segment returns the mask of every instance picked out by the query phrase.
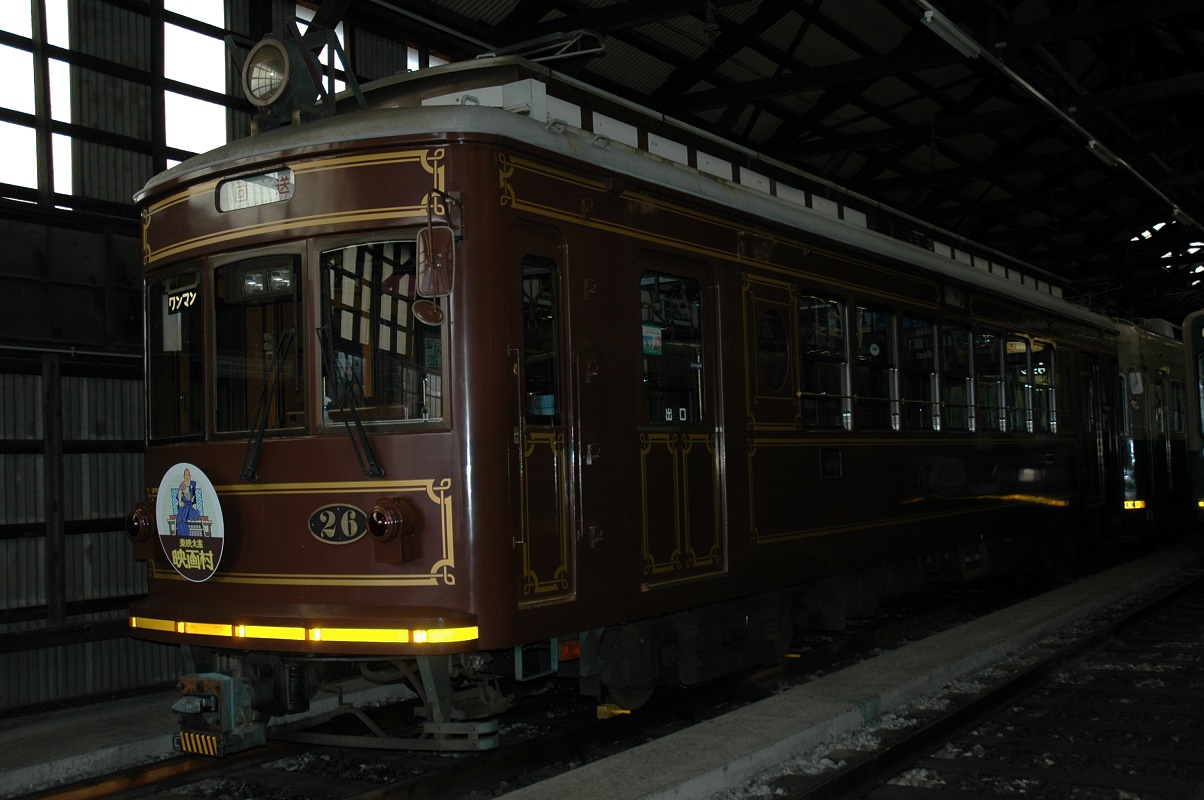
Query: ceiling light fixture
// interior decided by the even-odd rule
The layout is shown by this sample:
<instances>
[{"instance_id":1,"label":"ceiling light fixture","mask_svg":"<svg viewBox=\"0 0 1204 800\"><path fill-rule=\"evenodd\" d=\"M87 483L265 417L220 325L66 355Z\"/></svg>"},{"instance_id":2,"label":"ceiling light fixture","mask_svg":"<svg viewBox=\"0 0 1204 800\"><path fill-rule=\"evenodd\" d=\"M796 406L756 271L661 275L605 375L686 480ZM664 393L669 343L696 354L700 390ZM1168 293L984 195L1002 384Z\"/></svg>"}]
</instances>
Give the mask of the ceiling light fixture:
<instances>
[{"instance_id":1,"label":"ceiling light fixture","mask_svg":"<svg viewBox=\"0 0 1204 800\"><path fill-rule=\"evenodd\" d=\"M983 51L982 47L973 39L942 14L934 9L925 10L921 21L964 56L971 58L977 58Z\"/></svg>"},{"instance_id":2,"label":"ceiling light fixture","mask_svg":"<svg viewBox=\"0 0 1204 800\"><path fill-rule=\"evenodd\" d=\"M1089 139L1087 143L1088 150L1101 160L1105 164L1110 167L1115 167L1121 164L1121 159L1109 149L1095 139Z\"/></svg>"},{"instance_id":3,"label":"ceiling light fixture","mask_svg":"<svg viewBox=\"0 0 1204 800\"><path fill-rule=\"evenodd\" d=\"M1202 226L1190 215L1177 206L1175 206L1172 211L1172 215L1176 221L1182 224L1192 226L1204 230L1204 226Z\"/></svg>"}]
</instances>

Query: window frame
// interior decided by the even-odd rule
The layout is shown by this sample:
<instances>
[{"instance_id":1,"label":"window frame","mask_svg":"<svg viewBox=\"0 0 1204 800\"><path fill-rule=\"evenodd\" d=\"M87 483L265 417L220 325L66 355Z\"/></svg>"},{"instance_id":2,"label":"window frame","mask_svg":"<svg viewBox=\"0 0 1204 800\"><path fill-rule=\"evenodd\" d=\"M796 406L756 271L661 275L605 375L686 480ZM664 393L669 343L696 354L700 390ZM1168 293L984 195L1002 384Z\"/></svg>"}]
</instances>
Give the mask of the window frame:
<instances>
[{"instance_id":1,"label":"window frame","mask_svg":"<svg viewBox=\"0 0 1204 800\"><path fill-rule=\"evenodd\" d=\"M714 401L710 394L710 385L714 381L713 348L709 328L713 326L713 315L708 312L708 284L704 275L695 270L664 260L647 259L637 264L638 274L641 373L643 390L640 403L642 423L650 427L693 427L709 425L714 413ZM683 293L683 302L692 303L691 324L681 327L693 330L694 336L688 341L665 341L665 325L656 325L657 319L651 313L651 304L645 297L645 280L651 276L674 280L684 285L691 284L695 296L692 301ZM692 386L683 390L651 383L649 357L665 358L665 345L670 344L697 348L687 368L693 370ZM653 413L653 392L670 393L683 391L690 401L688 405L661 404L659 417ZM672 419L665 417L665 410L672 411L675 406L677 410ZM650 339L653 326L660 328L658 334ZM671 322L670 317L660 322ZM789 381L789 368L785 379ZM658 375L668 374L662 370Z\"/></svg>"},{"instance_id":2,"label":"window frame","mask_svg":"<svg viewBox=\"0 0 1204 800\"><path fill-rule=\"evenodd\" d=\"M325 353L321 342L314 340L318 330L323 329L333 302L322 258L327 253L348 248L397 243L413 243L416 249L417 229L394 229L310 240L307 249L310 267L306 274L306 282L317 287L315 298L306 305L314 314L311 330L305 340L317 356L310 358L313 391L322 400L322 414L314 410L315 429L321 434L345 434L346 420L329 418L325 400ZM438 329L440 363L438 367L439 386L433 389L424 382L420 397L439 397L441 413L434 415L411 414L408 407L406 417L374 418L372 414L361 416L361 424L373 432L401 432L419 430L441 430L450 428L452 421L451 395L452 377L447 355L450 351L450 320L446 319L440 324L432 327ZM427 378L436 373L425 374L425 346L422 366L418 367L418 356L414 333L420 323L410 309L407 314L409 326L405 328L411 369ZM369 339L372 344L379 341L379 295L383 292L377 291L371 301L373 315L369 321ZM357 407L357 414L362 414L364 407Z\"/></svg>"},{"instance_id":3,"label":"window frame","mask_svg":"<svg viewBox=\"0 0 1204 800\"><path fill-rule=\"evenodd\" d=\"M941 431L962 431L973 434L977 429L976 378L974 362L976 332L970 322L955 320L942 322L937 326L940 343L939 370L939 405L941 417ZM964 335L965 354L964 361L964 371L952 369L961 364L961 359L947 358L947 351L950 346L956 347L957 342L950 342L945 338L956 333ZM949 394L955 387L955 381L960 381L960 387L965 393L963 402L956 404L949 402ZM955 425L959 410L965 425Z\"/></svg>"},{"instance_id":4,"label":"window frame","mask_svg":"<svg viewBox=\"0 0 1204 800\"><path fill-rule=\"evenodd\" d=\"M972 331L974 344L973 363L973 377L975 388L976 419L980 423L979 432L984 433L992 432L1001 433L1007 431L1006 405L1004 395L1004 371L1005 367L1003 349L1006 336L994 329L975 327ZM992 375L983 373L989 366L981 356L981 353L994 351L994 364L997 374ZM993 336L994 346L988 350L979 346L980 337ZM993 403L985 402L993 399Z\"/></svg>"},{"instance_id":5,"label":"window frame","mask_svg":"<svg viewBox=\"0 0 1204 800\"><path fill-rule=\"evenodd\" d=\"M797 292L795 301L797 322L800 421L804 429L823 430L851 430L853 422L850 366L849 305L845 298L835 294L806 289ZM819 325L804 324L802 302L807 299L824 302L828 310L828 339L839 338L835 354L823 353L817 348L812 348L804 335L806 331L819 330ZM811 392L812 364L819 368L815 375L819 384L826 387L831 374L835 374L839 382L838 392L834 395L827 391ZM834 306L840 330L836 337L831 336L831 311ZM824 413L823 405L835 405L836 414ZM833 424L820 424L820 418L837 421ZM835 371L822 369L824 365L835 365ZM830 401L821 406L823 399Z\"/></svg>"},{"instance_id":6,"label":"window frame","mask_svg":"<svg viewBox=\"0 0 1204 800\"><path fill-rule=\"evenodd\" d=\"M1047 339L1032 337L1030 341L1030 353L1029 358L1030 368L1032 433L1041 434L1057 434L1059 430L1058 403L1058 394L1061 372L1059 371L1060 361L1055 343ZM1042 409L1039 402L1043 395L1047 396L1047 407ZM1036 357L1039 352L1048 354L1039 362ZM1044 372L1038 374L1037 363L1044 365ZM1041 375L1048 378L1047 382L1040 381ZM1045 425L1041 425L1042 415L1045 419Z\"/></svg>"},{"instance_id":7,"label":"window frame","mask_svg":"<svg viewBox=\"0 0 1204 800\"><path fill-rule=\"evenodd\" d=\"M205 289L208 279L205 259L196 258L174 264L144 277L144 300L143 305L146 321L143 346L146 350L146 362L144 378L146 389L146 428L148 442L157 443L206 440L210 434L207 411L209 400L207 365L212 356L209 351L210 311L211 298ZM190 406L191 427L188 431L157 435L156 389L161 383L159 377L162 373L155 365L156 356L164 352L184 352L180 351L151 350L151 338L156 330L155 321L162 320L167 316L165 308L151 309L150 304L156 298L151 289L190 273L195 277L191 284L182 284L157 295L163 302L171 292L194 286L202 293L188 310L199 314L199 331L191 331L199 340L184 358L197 363L179 364L179 355L173 369L177 371L185 367L199 370L199 376L192 376L188 383ZM181 323L181 338L185 326ZM171 393L178 398L178 392Z\"/></svg>"},{"instance_id":8,"label":"window frame","mask_svg":"<svg viewBox=\"0 0 1204 800\"><path fill-rule=\"evenodd\" d=\"M900 431L900 420L898 374L898 312L890 306L867 301L852 304L850 315L856 329L849 338L850 365L852 373L853 425L855 429L869 431ZM878 338L863 336L861 319L863 312L874 315L885 314L884 343L872 342L863 348L862 340ZM861 366L863 349L868 355L868 359L884 359L881 364L867 363L866 367ZM863 388L885 390L885 396L869 396L862 393ZM865 413L868 403L873 403L878 413L872 414ZM872 353L875 344L883 351L879 354ZM873 386L880 381L886 385L880 387ZM874 421L870 426L866 424L866 419ZM853 360L854 351L857 357Z\"/></svg>"},{"instance_id":9,"label":"window frame","mask_svg":"<svg viewBox=\"0 0 1204 800\"><path fill-rule=\"evenodd\" d=\"M904 311L898 315L898 326L900 429L916 431L940 431L941 419L939 398L940 353L937 344L940 340L940 326L935 318L912 312ZM910 356L914 351L909 345L913 340L905 323L909 321L926 326L928 368L924 369L912 363ZM927 396L919 399L909 398L913 378L918 379L918 386L922 386ZM919 407L920 424L911 424L909 417L909 407Z\"/></svg>"}]
</instances>

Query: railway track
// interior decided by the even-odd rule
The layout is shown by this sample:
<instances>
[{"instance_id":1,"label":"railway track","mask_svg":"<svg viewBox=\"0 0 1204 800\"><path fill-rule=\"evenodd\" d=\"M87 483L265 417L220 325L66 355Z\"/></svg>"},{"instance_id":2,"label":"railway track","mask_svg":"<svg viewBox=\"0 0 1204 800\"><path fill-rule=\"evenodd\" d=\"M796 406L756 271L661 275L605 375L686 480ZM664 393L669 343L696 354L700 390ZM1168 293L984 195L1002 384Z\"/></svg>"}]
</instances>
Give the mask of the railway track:
<instances>
[{"instance_id":1,"label":"railway track","mask_svg":"<svg viewBox=\"0 0 1204 800\"><path fill-rule=\"evenodd\" d=\"M654 701L636 713L600 720L596 703L577 694L575 681L546 681L522 688L513 709L501 719L502 748L480 753L397 752L274 741L267 747L220 760L181 758L30 796L25 800L156 797L279 800L382 800L386 798L464 798L494 796L717 716L886 649L952 627L1049 588L1033 585L1021 591L1013 583L990 586L979 584L930 591L884 605L873 619L851 621L850 629L835 634L806 633L801 647L785 659L734 681L716 682L691 690L659 690ZM406 726L414 722L409 707L373 710L374 721L393 735L406 735ZM326 728L333 733L348 732L337 720Z\"/></svg>"},{"instance_id":2,"label":"railway track","mask_svg":"<svg viewBox=\"0 0 1204 800\"><path fill-rule=\"evenodd\" d=\"M577 694L576 681L548 681L523 689L514 708L501 719L502 748L492 751L468 754L375 751L349 747L327 747L273 740L266 749L247 751L222 760L182 757L27 796L24 800L90 800L94 798L185 797L272 800L321 800L488 796L607 755L765 697L778 688L842 666L875 651L956 624L1005 603L1010 598L975 586L960 590L933 591L885 605L876 617L853 621L846 632L805 635L802 646L783 661L733 681L709 684L694 690L659 690L654 701L637 713L599 720L598 704ZM374 721L393 735L404 735L412 716L407 707L373 710ZM348 732L342 720L327 725L332 732Z\"/></svg>"},{"instance_id":3,"label":"railway track","mask_svg":"<svg viewBox=\"0 0 1204 800\"><path fill-rule=\"evenodd\" d=\"M873 800L940 800L988 796L1022 796L1026 798L1123 798L1129 800L1200 800L1204 792L1204 588L1198 575L1139 599L1106 609L1055 640L1046 640L1010 663L998 664L962 682L949 693L902 710L855 737L801 757L742 790L720 795L727 799L769 794L794 800L869 798Z\"/></svg>"}]
</instances>

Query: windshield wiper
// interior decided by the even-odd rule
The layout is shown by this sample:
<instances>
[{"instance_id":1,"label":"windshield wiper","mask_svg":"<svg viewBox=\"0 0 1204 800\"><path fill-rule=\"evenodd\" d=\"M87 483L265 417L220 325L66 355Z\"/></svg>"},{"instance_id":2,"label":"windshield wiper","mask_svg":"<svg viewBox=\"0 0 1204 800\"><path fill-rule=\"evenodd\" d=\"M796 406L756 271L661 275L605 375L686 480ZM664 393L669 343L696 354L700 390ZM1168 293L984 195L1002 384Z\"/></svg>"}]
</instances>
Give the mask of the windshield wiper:
<instances>
[{"instance_id":1,"label":"windshield wiper","mask_svg":"<svg viewBox=\"0 0 1204 800\"><path fill-rule=\"evenodd\" d=\"M284 332L272 356L272 361L265 378L251 427L251 435L248 440L241 468L238 476L241 481L257 481L257 468L261 457L263 441L268 419L271 402L279 383L281 361L286 357L296 335L296 328Z\"/></svg>"},{"instance_id":2,"label":"windshield wiper","mask_svg":"<svg viewBox=\"0 0 1204 800\"><path fill-rule=\"evenodd\" d=\"M377 460L369 439L364 430L352 396L349 403L346 383L338 379L334 349L329 340L330 335L329 325L324 325L316 329L323 356L324 373L329 385L333 387L334 396L330 398L338 410L347 412L343 420L361 469L368 478L379 478L384 476L384 471Z\"/></svg>"}]
</instances>

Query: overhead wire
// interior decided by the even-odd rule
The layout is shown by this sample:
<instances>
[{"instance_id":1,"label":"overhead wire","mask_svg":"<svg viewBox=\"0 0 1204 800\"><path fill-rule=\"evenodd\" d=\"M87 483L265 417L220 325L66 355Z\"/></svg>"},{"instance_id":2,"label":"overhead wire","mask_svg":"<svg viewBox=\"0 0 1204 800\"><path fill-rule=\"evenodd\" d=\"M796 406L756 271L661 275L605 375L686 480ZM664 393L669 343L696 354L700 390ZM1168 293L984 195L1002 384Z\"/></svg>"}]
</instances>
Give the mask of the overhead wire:
<instances>
[{"instance_id":1,"label":"overhead wire","mask_svg":"<svg viewBox=\"0 0 1204 800\"><path fill-rule=\"evenodd\" d=\"M753 78L766 81L781 88L784 95L795 97L841 122L845 128L881 142L882 147L899 154L902 161L919 166L918 172L940 172L951 182L968 191L979 181L968 181L948 170L925 164L914 151L905 149L879 134L879 130L867 127L834 109L825 106L821 99L806 97L780 78L780 73L767 74L722 46L722 25L718 25L719 15L709 15L702 30L710 32L704 40L685 27L668 19L657 19L649 23L664 27L676 35L721 55L727 62L748 72ZM972 52L1010 80L1023 92L1042 105L1083 138L1087 149L1101 159L1106 165L1119 167L1167 204L1170 216L1177 221L1204 231L1204 226L1188 214L1127 162L1102 145L1099 139L983 46L958 29L966 44L963 53ZM994 206L1017 216L1024 216L1027 212L1000 198L991 198L988 202ZM1064 229L1047 220L1034 226L1059 236L1074 236L1077 232ZM922 13L920 21L930 12L939 13L927 0L913 0ZM618 0L618 3L639 11L644 10L636 0ZM810 6L818 13L819 2ZM802 24L811 24L804 16ZM952 23L941 16L952 27Z\"/></svg>"}]
</instances>

